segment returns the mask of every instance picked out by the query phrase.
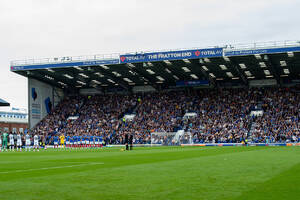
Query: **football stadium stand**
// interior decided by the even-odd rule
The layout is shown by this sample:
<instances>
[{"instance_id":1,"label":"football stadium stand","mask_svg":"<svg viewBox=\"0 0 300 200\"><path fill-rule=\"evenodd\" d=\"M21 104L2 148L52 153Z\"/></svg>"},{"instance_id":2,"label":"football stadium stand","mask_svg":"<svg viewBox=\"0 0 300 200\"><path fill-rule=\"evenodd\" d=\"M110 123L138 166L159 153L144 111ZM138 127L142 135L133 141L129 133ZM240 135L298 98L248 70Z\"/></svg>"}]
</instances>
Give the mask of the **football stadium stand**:
<instances>
[{"instance_id":1,"label":"football stadium stand","mask_svg":"<svg viewBox=\"0 0 300 200\"><path fill-rule=\"evenodd\" d=\"M175 132L179 130L184 130L192 133L193 143L239 143L246 140L256 142L286 142L284 141L297 142L300 138L300 129L299 116L300 103L299 89L295 88L223 89L203 89L184 91L162 91L157 93L134 95L107 95L93 96L89 99L83 96L69 97L60 104L32 130L44 136L60 134L79 135L99 135L104 137L107 144L122 144L126 133L134 133L134 143L139 144L150 144L151 132ZM124 114L132 114L136 116L130 121L124 120ZM188 118L184 117L188 113L196 113L196 115ZM67 119L71 116L78 116L78 118ZM252 113L261 111L262 115Z\"/></svg>"},{"instance_id":2,"label":"football stadium stand","mask_svg":"<svg viewBox=\"0 0 300 200\"><path fill-rule=\"evenodd\" d=\"M10 70L29 78L29 116L31 132L47 137L50 144L54 135L91 135L102 136L106 144L124 144L125 134L134 134L133 143L138 144L151 144L151 134L158 132L168 133L182 131L190 133L194 144L209 143L271 143L300 142L300 41L286 41L282 42L262 43L245 46L236 46L228 45L213 48L185 50L178 50L163 52L140 52L129 54L82 56L23 61L12 61ZM165 138L161 137L162 143Z\"/></svg>"}]
</instances>

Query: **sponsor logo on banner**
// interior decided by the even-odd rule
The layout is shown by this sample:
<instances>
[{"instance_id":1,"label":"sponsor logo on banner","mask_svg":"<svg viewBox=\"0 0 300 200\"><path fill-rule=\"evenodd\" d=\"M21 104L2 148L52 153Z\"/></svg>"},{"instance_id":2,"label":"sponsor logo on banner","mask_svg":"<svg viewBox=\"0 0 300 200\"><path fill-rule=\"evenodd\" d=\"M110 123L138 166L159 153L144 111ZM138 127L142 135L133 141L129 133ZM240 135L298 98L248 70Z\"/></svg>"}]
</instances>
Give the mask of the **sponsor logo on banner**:
<instances>
[{"instance_id":1,"label":"sponsor logo on banner","mask_svg":"<svg viewBox=\"0 0 300 200\"><path fill-rule=\"evenodd\" d=\"M121 56L120 58L121 62L124 62L126 58L125 56Z\"/></svg>"},{"instance_id":2,"label":"sponsor logo on banner","mask_svg":"<svg viewBox=\"0 0 300 200\"><path fill-rule=\"evenodd\" d=\"M178 51L162 52L146 53L128 54L124 55L120 55L120 63L125 63L144 62L159 61L166 60L170 60L191 59L199 58L212 57L218 57L223 56L223 49L221 48L213 48L209 49L205 49L191 50Z\"/></svg>"}]
</instances>

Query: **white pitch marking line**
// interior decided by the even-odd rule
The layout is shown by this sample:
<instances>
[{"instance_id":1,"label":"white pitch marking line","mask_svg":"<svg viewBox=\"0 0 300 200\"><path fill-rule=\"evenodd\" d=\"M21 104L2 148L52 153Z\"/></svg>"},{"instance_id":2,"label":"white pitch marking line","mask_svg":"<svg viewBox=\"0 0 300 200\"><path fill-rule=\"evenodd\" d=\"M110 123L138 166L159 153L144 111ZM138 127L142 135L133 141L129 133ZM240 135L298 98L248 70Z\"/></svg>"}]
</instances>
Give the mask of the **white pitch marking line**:
<instances>
[{"instance_id":1,"label":"white pitch marking line","mask_svg":"<svg viewBox=\"0 0 300 200\"><path fill-rule=\"evenodd\" d=\"M80 164L87 164L92 162L65 162L63 163L67 163Z\"/></svg>"},{"instance_id":2,"label":"white pitch marking line","mask_svg":"<svg viewBox=\"0 0 300 200\"><path fill-rule=\"evenodd\" d=\"M15 173L22 172L34 171L45 170L53 169L68 168L76 167L80 166L89 165L105 164L103 163L85 163L87 164L74 165L64 166L50 167L40 168L34 169L18 170L11 171L1 172L0 173L1 174Z\"/></svg>"}]
</instances>

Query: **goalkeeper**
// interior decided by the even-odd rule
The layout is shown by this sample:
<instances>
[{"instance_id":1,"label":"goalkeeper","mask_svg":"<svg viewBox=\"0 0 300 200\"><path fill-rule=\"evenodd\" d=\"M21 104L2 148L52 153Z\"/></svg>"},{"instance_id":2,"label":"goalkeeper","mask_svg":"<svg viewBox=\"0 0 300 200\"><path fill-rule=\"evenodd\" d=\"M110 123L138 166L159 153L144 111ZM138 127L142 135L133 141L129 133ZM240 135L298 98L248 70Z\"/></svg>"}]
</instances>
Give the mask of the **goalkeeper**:
<instances>
[{"instance_id":1,"label":"goalkeeper","mask_svg":"<svg viewBox=\"0 0 300 200\"><path fill-rule=\"evenodd\" d=\"M5 149L7 152L8 137L7 139L8 135L5 131L3 134L2 143L3 141L2 147L3 151Z\"/></svg>"}]
</instances>

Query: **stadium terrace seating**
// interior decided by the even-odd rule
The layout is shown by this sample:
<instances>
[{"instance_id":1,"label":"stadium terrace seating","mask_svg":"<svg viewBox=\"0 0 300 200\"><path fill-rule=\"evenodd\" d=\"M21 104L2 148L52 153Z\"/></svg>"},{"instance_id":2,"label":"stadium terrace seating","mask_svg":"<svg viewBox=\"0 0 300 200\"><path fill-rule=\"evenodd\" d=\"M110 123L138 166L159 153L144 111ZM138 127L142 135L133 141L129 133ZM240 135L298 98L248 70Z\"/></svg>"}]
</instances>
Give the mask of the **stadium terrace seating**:
<instances>
[{"instance_id":1,"label":"stadium terrace seating","mask_svg":"<svg viewBox=\"0 0 300 200\"><path fill-rule=\"evenodd\" d=\"M294 89L284 88L278 89L272 89L264 90L261 95L263 100L262 105L264 112L264 116L255 118L255 130L252 136L253 140L257 142L266 142L267 140L271 142L286 142L284 141L297 142L300 138L300 120L299 122L300 114L300 95L298 91Z\"/></svg>"},{"instance_id":2,"label":"stadium terrace seating","mask_svg":"<svg viewBox=\"0 0 300 200\"><path fill-rule=\"evenodd\" d=\"M67 97L63 100L51 111L49 115L48 115L41 121L36 125L32 132L34 133L38 133L45 136L48 135L53 135L57 133L64 127L67 122L68 117L71 116L77 115L79 110L83 104L86 99L87 98L82 96L78 96L76 97Z\"/></svg>"},{"instance_id":3,"label":"stadium terrace seating","mask_svg":"<svg viewBox=\"0 0 300 200\"><path fill-rule=\"evenodd\" d=\"M250 114L251 108L255 105L256 101L256 97L255 93L251 90L230 89L228 90L220 90L206 91L202 92L202 98L198 98L195 103L195 110L197 111L198 117L187 121L186 124L187 129L193 133L194 138L194 142L199 143L204 143L210 142L214 143L221 142L240 142L245 139L248 133L251 120Z\"/></svg>"},{"instance_id":4,"label":"stadium terrace seating","mask_svg":"<svg viewBox=\"0 0 300 200\"><path fill-rule=\"evenodd\" d=\"M300 137L299 129L300 125L299 119L300 115L300 94L294 88L242 89L222 89L206 89L179 91L161 91L163 92L129 95L113 95L93 96L89 98L82 96L72 97L68 97L58 104L55 109L36 126L33 131L50 138L53 134L71 134L82 135L86 134L103 136L106 142L110 144L123 144L125 133L134 133L134 143L146 144L151 142L151 132L175 132L182 129L192 133L194 143L238 143L247 140L254 142L275 142L298 141ZM123 121L123 117L126 112L135 113L135 118L131 121ZM250 116L251 110L260 109L264 111L262 117L254 116ZM188 112L193 112L197 114L197 117L191 118L186 118L182 117ZM72 120L67 120L68 116L74 115L79 115L78 119Z\"/></svg>"},{"instance_id":5,"label":"stadium terrace seating","mask_svg":"<svg viewBox=\"0 0 300 200\"><path fill-rule=\"evenodd\" d=\"M75 133L79 135L89 134L92 135L99 135L101 134L107 138L109 143L120 143L120 138L118 134L117 135L119 124L121 123L120 119L128 109L135 106L137 102L137 97L134 95L130 96L120 95L108 95L104 96L94 96L89 99L82 107L78 113L80 117L76 120L69 120L65 125L60 131L62 133L74 134Z\"/></svg>"}]
</instances>

